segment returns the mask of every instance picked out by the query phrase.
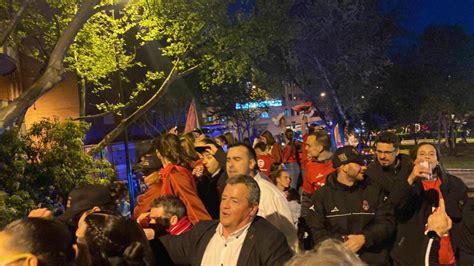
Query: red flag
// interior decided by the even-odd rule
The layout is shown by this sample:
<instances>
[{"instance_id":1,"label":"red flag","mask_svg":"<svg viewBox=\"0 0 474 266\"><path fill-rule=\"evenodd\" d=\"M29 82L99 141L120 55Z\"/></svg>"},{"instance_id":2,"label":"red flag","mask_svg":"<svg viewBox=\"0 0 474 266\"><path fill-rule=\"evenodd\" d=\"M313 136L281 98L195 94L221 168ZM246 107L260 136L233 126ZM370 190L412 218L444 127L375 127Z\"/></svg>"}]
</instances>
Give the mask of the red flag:
<instances>
[{"instance_id":1,"label":"red flag","mask_svg":"<svg viewBox=\"0 0 474 266\"><path fill-rule=\"evenodd\" d=\"M187 114L187 118L184 131L186 133L191 131L196 128L198 128L200 127L199 122L196 105L195 100L194 98L193 98L191 103Z\"/></svg>"}]
</instances>

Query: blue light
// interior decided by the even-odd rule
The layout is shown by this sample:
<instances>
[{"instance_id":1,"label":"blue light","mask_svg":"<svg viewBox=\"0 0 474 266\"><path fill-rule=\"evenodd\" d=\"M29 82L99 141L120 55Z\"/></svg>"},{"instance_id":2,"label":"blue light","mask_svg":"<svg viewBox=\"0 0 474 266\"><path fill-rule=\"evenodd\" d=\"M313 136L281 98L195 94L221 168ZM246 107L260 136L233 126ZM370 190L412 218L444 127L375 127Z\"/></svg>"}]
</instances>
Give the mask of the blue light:
<instances>
[{"instance_id":1,"label":"blue light","mask_svg":"<svg viewBox=\"0 0 474 266\"><path fill-rule=\"evenodd\" d=\"M269 117L269 116L268 112L262 112L260 116L262 119L268 119Z\"/></svg>"},{"instance_id":2,"label":"blue light","mask_svg":"<svg viewBox=\"0 0 474 266\"><path fill-rule=\"evenodd\" d=\"M238 103L237 102L235 107L237 110L244 109L252 109L259 108L272 107L276 107L283 106L282 100L267 100L269 101L254 102L250 102L242 104Z\"/></svg>"}]
</instances>

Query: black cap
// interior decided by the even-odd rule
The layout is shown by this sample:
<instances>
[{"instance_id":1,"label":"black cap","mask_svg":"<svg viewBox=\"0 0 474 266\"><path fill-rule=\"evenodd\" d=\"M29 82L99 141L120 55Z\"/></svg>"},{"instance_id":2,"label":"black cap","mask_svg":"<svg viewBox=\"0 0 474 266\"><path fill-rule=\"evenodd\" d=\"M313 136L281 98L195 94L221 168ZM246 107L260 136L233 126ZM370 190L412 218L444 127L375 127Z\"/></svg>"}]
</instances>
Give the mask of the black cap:
<instances>
[{"instance_id":1,"label":"black cap","mask_svg":"<svg viewBox=\"0 0 474 266\"><path fill-rule=\"evenodd\" d=\"M57 218L62 221L66 221L81 213L94 207L104 205L113 202L110 189L104 185L86 185L82 187L74 189L69 193L66 211L62 215Z\"/></svg>"},{"instance_id":2,"label":"black cap","mask_svg":"<svg viewBox=\"0 0 474 266\"><path fill-rule=\"evenodd\" d=\"M356 163L360 165L366 165L366 163L365 159L363 155L359 154L353 146L343 146L345 147L338 148L335 152L332 159L333 167L336 168L349 163Z\"/></svg>"}]
</instances>

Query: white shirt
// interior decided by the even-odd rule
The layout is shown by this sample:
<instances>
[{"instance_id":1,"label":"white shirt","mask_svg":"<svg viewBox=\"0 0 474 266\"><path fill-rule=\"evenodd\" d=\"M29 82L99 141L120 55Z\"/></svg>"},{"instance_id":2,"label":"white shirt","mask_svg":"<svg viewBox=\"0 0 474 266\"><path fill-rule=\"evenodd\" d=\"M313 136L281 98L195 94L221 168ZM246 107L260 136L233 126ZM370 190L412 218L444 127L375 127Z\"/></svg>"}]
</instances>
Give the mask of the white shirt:
<instances>
[{"instance_id":1,"label":"white shirt","mask_svg":"<svg viewBox=\"0 0 474 266\"><path fill-rule=\"evenodd\" d=\"M284 234L290 247L295 251L297 251L298 243L296 228L288 202L283 192L282 192L272 183L262 177L262 173L260 172L253 177L258 184L260 189L260 198L258 215L263 217L272 224Z\"/></svg>"},{"instance_id":2,"label":"white shirt","mask_svg":"<svg viewBox=\"0 0 474 266\"><path fill-rule=\"evenodd\" d=\"M231 234L225 239L222 232L222 225L220 222L218 225L215 233L208 244L204 253L201 265L206 265L212 266L217 265L222 266L233 265L237 265L238 259L248 230L251 224L251 222L242 228L235 232Z\"/></svg>"}]
</instances>

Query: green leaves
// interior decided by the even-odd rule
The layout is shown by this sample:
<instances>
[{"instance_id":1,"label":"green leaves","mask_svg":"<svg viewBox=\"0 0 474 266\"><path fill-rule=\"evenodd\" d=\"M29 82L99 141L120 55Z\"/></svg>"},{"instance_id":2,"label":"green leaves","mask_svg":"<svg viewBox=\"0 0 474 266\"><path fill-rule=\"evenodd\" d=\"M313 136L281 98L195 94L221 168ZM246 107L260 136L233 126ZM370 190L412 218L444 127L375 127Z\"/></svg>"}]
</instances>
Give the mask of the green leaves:
<instances>
[{"instance_id":1,"label":"green leaves","mask_svg":"<svg viewBox=\"0 0 474 266\"><path fill-rule=\"evenodd\" d=\"M83 139L89 127L87 124L68 121L60 122L56 120L46 120L33 124L25 135L20 135L17 128L8 131L0 137L0 158L3 168L0 174L0 191L4 193L4 198L0 197L0 224L4 224L15 218L22 217L32 208L40 203L46 206L57 208L58 201L64 203L70 190L77 186L88 183L108 183L115 175L111 166L107 161L103 160L96 161L85 153L83 149Z\"/></svg>"}]
</instances>

